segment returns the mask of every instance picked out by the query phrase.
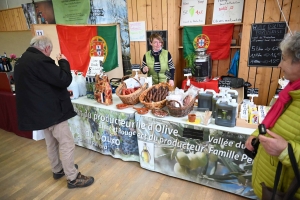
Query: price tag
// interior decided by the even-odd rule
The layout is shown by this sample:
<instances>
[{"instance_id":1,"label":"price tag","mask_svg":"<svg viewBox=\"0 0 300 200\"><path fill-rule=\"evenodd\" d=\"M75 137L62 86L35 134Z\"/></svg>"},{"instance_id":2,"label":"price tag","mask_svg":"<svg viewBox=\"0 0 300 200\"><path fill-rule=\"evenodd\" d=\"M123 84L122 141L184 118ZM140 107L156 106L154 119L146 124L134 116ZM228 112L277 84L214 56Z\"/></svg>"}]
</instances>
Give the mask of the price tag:
<instances>
[{"instance_id":1,"label":"price tag","mask_svg":"<svg viewBox=\"0 0 300 200\"><path fill-rule=\"evenodd\" d=\"M140 68L141 68L139 64L132 64L132 70L140 70Z\"/></svg>"},{"instance_id":2,"label":"price tag","mask_svg":"<svg viewBox=\"0 0 300 200\"><path fill-rule=\"evenodd\" d=\"M192 76L192 73L191 68L184 68L183 70L184 76Z\"/></svg>"},{"instance_id":3,"label":"price tag","mask_svg":"<svg viewBox=\"0 0 300 200\"><path fill-rule=\"evenodd\" d=\"M221 88L219 87L224 88L230 88L231 82L232 81L226 80L219 80L218 83L218 87Z\"/></svg>"},{"instance_id":4,"label":"price tag","mask_svg":"<svg viewBox=\"0 0 300 200\"><path fill-rule=\"evenodd\" d=\"M171 79L172 75L170 71L165 71L165 74L168 79Z\"/></svg>"},{"instance_id":5,"label":"price tag","mask_svg":"<svg viewBox=\"0 0 300 200\"><path fill-rule=\"evenodd\" d=\"M259 92L258 88L247 88L247 96L254 97L258 97L258 92Z\"/></svg>"}]
</instances>

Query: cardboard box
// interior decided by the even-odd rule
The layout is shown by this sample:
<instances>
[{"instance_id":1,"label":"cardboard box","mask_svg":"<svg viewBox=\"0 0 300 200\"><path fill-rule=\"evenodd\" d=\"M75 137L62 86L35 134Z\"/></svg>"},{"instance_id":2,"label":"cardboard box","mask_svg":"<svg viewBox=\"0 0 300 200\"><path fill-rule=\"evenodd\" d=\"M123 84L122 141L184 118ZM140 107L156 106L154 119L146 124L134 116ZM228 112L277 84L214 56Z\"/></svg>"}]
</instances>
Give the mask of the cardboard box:
<instances>
[{"instance_id":1,"label":"cardboard box","mask_svg":"<svg viewBox=\"0 0 300 200\"><path fill-rule=\"evenodd\" d=\"M231 90L234 90L238 92L238 98L237 103L240 104L241 104L244 98L244 87L240 87L242 88L231 88Z\"/></svg>"},{"instance_id":2,"label":"cardboard box","mask_svg":"<svg viewBox=\"0 0 300 200\"><path fill-rule=\"evenodd\" d=\"M249 124L246 120L239 118L237 118L236 121L236 126L245 128L249 128L256 129L258 128L258 124Z\"/></svg>"}]
</instances>

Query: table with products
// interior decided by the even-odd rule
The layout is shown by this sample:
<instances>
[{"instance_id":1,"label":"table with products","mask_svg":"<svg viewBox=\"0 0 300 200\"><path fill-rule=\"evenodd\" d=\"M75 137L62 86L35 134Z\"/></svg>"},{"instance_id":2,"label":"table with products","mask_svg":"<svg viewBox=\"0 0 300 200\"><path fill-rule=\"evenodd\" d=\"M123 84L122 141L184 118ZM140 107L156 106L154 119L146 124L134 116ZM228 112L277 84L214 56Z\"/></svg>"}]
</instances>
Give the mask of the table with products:
<instances>
[{"instance_id":1,"label":"table with products","mask_svg":"<svg viewBox=\"0 0 300 200\"><path fill-rule=\"evenodd\" d=\"M157 118L150 111L144 115L140 115L131 107L120 110L115 105L122 102L116 95L112 95L114 104L108 106L98 103L94 100L83 97L72 101L75 110L79 115L69 120L70 127L74 137L75 143L80 146L127 161L139 161L142 168L211 187L232 193L252 199L256 198L251 186L252 166L252 159L244 154L245 142L254 129L235 127L226 127L210 124L207 126L201 125L197 119L195 124L188 122L187 116L183 117L177 117L167 116L163 118ZM194 111L198 120L200 112ZM135 106L141 107L142 103Z\"/></svg>"},{"instance_id":2,"label":"table with products","mask_svg":"<svg viewBox=\"0 0 300 200\"><path fill-rule=\"evenodd\" d=\"M15 133L16 135L31 139L32 139L32 131L20 131L18 128L17 114L16 103L16 96L12 92L8 92L0 91L0 128L7 131Z\"/></svg>"}]
</instances>

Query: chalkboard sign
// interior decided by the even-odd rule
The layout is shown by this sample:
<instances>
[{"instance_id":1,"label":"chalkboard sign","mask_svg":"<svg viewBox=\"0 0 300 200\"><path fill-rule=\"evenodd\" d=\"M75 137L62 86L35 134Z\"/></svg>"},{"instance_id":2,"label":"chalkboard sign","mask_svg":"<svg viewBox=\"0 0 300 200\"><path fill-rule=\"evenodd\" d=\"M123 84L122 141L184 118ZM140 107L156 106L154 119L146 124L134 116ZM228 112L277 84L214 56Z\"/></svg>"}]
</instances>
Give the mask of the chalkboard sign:
<instances>
[{"instance_id":1,"label":"chalkboard sign","mask_svg":"<svg viewBox=\"0 0 300 200\"><path fill-rule=\"evenodd\" d=\"M164 42L163 49L167 50L168 49L167 46L167 31L161 30L155 31L157 30L152 30L154 31L148 31L146 32L147 42L147 51L151 50L152 49L152 45L151 47L149 39L151 35L151 34L156 33L160 35L161 35L162 38Z\"/></svg>"},{"instance_id":2,"label":"chalkboard sign","mask_svg":"<svg viewBox=\"0 0 300 200\"><path fill-rule=\"evenodd\" d=\"M250 95L258 95L258 91L259 92L258 88L247 88L247 96Z\"/></svg>"},{"instance_id":3,"label":"chalkboard sign","mask_svg":"<svg viewBox=\"0 0 300 200\"><path fill-rule=\"evenodd\" d=\"M184 76L192 76L192 72L191 68L184 68L183 70Z\"/></svg>"},{"instance_id":4,"label":"chalkboard sign","mask_svg":"<svg viewBox=\"0 0 300 200\"><path fill-rule=\"evenodd\" d=\"M232 81L226 80L219 80L218 83L218 87L226 88L230 88L231 82Z\"/></svg>"},{"instance_id":5,"label":"chalkboard sign","mask_svg":"<svg viewBox=\"0 0 300 200\"><path fill-rule=\"evenodd\" d=\"M252 24L251 30L250 47L248 59L248 66L278 66L281 60L281 51L279 48L279 44L283 39L286 32L286 22L277 22L275 23L266 23Z\"/></svg>"},{"instance_id":6,"label":"chalkboard sign","mask_svg":"<svg viewBox=\"0 0 300 200\"><path fill-rule=\"evenodd\" d=\"M139 64L132 64L132 70L140 70L140 68L141 68Z\"/></svg>"}]
</instances>

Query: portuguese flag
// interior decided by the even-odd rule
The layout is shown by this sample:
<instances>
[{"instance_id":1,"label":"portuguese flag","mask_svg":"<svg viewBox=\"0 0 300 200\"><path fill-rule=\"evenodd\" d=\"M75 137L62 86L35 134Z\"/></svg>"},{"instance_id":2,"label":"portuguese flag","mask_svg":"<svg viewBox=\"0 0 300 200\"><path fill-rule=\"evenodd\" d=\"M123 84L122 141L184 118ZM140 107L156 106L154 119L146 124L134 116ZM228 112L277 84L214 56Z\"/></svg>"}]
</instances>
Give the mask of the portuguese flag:
<instances>
[{"instance_id":1,"label":"portuguese flag","mask_svg":"<svg viewBox=\"0 0 300 200\"><path fill-rule=\"evenodd\" d=\"M105 72L111 71L118 66L118 59L117 36L117 25L105 26L74 26L56 25L61 52L66 56L70 64L72 70L77 70L86 74L89 64L91 56L99 56L104 57L103 66Z\"/></svg>"},{"instance_id":2,"label":"portuguese flag","mask_svg":"<svg viewBox=\"0 0 300 200\"><path fill-rule=\"evenodd\" d=\"M223 25L199 26L192 26L183 28L183 47L184 59L191 54L194 53L195 49L200 48L207 48L207 53L210 53L212 60L218 60L225 59L229 57L231 41L233 33L234 24L227 24Z\"/></svg>"}]
</instances>

